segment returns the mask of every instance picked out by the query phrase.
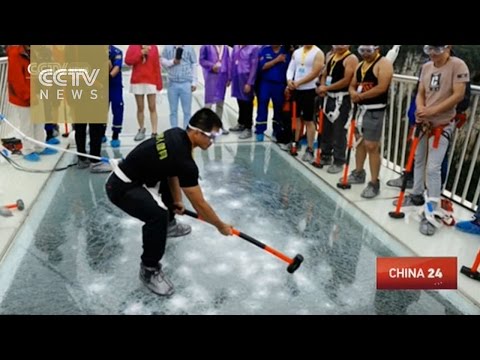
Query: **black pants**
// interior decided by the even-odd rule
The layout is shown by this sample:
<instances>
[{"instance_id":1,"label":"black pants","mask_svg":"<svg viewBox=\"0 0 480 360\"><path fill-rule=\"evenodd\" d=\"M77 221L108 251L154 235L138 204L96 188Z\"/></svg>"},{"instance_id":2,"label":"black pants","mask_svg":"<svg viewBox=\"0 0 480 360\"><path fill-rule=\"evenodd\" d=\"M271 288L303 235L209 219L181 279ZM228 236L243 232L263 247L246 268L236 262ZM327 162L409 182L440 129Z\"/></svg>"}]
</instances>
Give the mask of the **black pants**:
<instances>
[{"instance_id":1,"label":"black pants","mask_svg":"<svg viewBox=\"0 0 480 360\"><path fill-rule=\"evenodd\" d=\"M102 138L105 132L106 124L88 124L89 128L90 146L90 155L100 157ZM75 140L78 152L82 153L86 153L86 132L87 124L74 124L75 134ZM85 158L80 156L79 158L85 161ZM98 160L93 160L92 158L91 162L98 162Z\"/></svg>"},{"instance_id":2,"label":"black pants","mask_svg":"<svg viewBox=\"0 0 480 360\"><path fill-rule=\"evenodd\" d=\"M143 251L141 258L142 262L149 267L155 267L164 255L167 237L167 228L168 224L174 217L172 197L167 182L162 180L160 191L162 195L162 200L169 209L168 211L160 207L150 193L141 185L137 183L125 183L112 173L106 183L106 192L111 202L130 215L144 222L142 229Z\"/></svg>"},{"instance_id":3,"label":"black pants","mask_svg":"<svg viewBox=\"0 0 480 360\"><path fill-rule=\"evenodd\" d=\"M239 113L238 124L242 125L247 129L251 129L253 125L253 99L251 100L243 100L237 99L237 103L239 108Z\"/></svg>"},{"instance_id":4,"label":"black pants","mask_svg":"<svg viewBox=\"0 0 480 360\"><path fill-rule=\"evenodd\" d=\"M328 159L333 155L335 165L344 165L346 161L347 135L347 130L345 126L348 120L351 107L350 97L345 95L339 110L340 112L338 117L333 124L330 122L326 115L324 116L323 131L321 141L322 158ZM334 110L336 99L328 98L329 105L333 108L326 110Z\"/></svg>"}]
</instances>

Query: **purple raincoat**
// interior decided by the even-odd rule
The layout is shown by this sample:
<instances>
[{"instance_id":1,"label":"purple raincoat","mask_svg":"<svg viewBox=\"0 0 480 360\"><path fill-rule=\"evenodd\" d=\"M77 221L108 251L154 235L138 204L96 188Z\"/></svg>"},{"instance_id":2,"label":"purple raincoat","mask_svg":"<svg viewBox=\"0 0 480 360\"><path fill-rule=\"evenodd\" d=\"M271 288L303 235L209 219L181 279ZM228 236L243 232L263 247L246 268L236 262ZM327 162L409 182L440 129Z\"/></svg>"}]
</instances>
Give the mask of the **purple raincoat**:
<instances>
[{"instance_id":1,"label":"purple raincoat","mask_svg":"<svg viewBox=\"0 0 480 360\"><path fill-rule=\"evenodd\" d=\"M253 87L255 82L258 62L258 57L259 47L256 45L246 45L242 47L239 45L235 45L231 57L231 92L232 96L240 100L244 100L246 101L253 100L254 95L254 91ZM252 89L248 94L244 94L244 86L247 84L251 85Z\"/></svg>"},{"instance_id":2,"label":"purple raincoat","mask_svg":"<svg viewBox=\"0 0 480 360\"><path fill-rule=\"evenodd\" d=\"M227 86L230 63L230 50L228 46L224 44L224 49L222 54L219 54L215 45L204 45L200 48L199 55L199 63L202 67L205 84L205 104L214 104L224 100ZM213 72L211 68L218 62L222 63L218 73Z\"/></svg>"}]
</instances>

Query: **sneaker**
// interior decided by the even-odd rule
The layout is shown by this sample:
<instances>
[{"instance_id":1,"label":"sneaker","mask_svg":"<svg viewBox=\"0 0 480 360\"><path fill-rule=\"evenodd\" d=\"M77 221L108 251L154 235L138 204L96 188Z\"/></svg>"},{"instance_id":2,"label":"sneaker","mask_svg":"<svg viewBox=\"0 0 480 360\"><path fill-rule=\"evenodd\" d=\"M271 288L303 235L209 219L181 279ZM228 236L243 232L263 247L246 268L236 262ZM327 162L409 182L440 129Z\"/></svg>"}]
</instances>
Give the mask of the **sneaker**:
<instances>
[{"instance_id":1,"label":"sneaker","mask_svg":"<svg viewBox=\"0 0 480 360\"><path fill-rule=\"evenodd\" d=\"M35 162L39 162L41 160L39 155L36 153L35 152L28 154L23 156L23 157L26 161Z\"/></svg>"},{"instance_id":2,"label":"sneaker","mask_svg":"<svg viewBox=\"0 0 480 360\"><path fill-rule=\"evenodd\" d=\"M82 169L89 168L91 163L89 159L88 158L84 159L80 159L80 157L77 162L77 167L78 169Z\"/></svg>"},{"instance_id":3,"label":"sneaker","mask_svg":"<svg viewBox=\"0 0 480 360\"><path fill-rule=\"evenodd\" d=\"M145 139L145 134L146 130L144 127L143 129L139 129L137 133L134 138L134 141L141 141Z\"/></svg>"},{"instance_id":4,"label":"sneaker","mask_svg":"<svg viewBox=\"0 0 480 360\"><path fill-rule=\"evenodd\" d=\"M91 163L90 166L90 172L93 173L105 173L110 172L113 170L110 164L108 163L102 162L98 162L96 163Z\"/></svg>"},{"instance_id":5,"label":"sneaker","mask_svg":"<svg viewBox=\"0 0 480 360\"><path fill-rule=\"evenodd\" d=\"M361 196L361 197L369 199L373 198L379 195L380 191L380 183L378 180L376 184L375 185L372 181L368 182L367 187L362 191Z\"/></svg>"},{"instance_id":6,"label":"sneaker","mask_svg":"<svg viewBox=\"0 0 480 360\"><path fill-rule=\"evenodd\" d=\"M155 267L149 267L145 266L142 261L140 265L140 270L139 277L146 287L156 294L163 296L171 296L174 292L174 288L172 283L165 275L162 270L162 267L160 263Z\"/></svg>"},{"instance_id":7,"label":"sneaker","mask_svg":"<svg viewBox=\"0 0 480 360\"><path fill-rule=\"evenodd\" d=\"M480 224L478 220L474 220L470 221L464 221L458 222L455 226L457 229L463 232L476 235L480 235Z\"/></svg>"},{"instance_id":8,"label":"sneaker","mask_svg":"<svg viewBox=\"0 0 480 360\"><path fill-rule=\"evenodd\" d=\"M230 132L241 132L245 130L245 126L240 124L235 125L234 127L230 128Z\"/></svg>"},{"instance_id":9,"label":"sneaker","mask_svg":"<svg viewBox=\"0 0 480 360\"><path fill-rule=\"evenodd\" d=\"M320 164L321 165L325 166L330 165L334 164L333 163L333 159L330 155L329 157L321 157Z\"/></svg>"},{"instance_id":10,"label":"sneaker","mask_svg":"<svg viewBox=\"0 0 480 360\"><path fill-rule=\"evenodd\" d=\"M403 183L404 175L401 175L400 177L396 179L392 179L386 182L387 186L401 188ZM413 187L413 179L407 179L406 185L406 189L412 189Z\"/></svg>"},{"instance_id":11,"label":"sneaker","mask_svg":"<svg viewBox=\"0 0 480 360\"><path fill-rule=\"evenodd\" d=\"M366 181L366 174L365 170L362 169L361 171L353 170L347 178L347 183L350 184L364 184ZM340 178L339 182L341 183L343 182L343 178Z\"/></svg>"},{"instance_id":12,"label":"sneaker","mask_svg":"<svg viewBox=\"0 0 480 360\"><path fill-rule=\"evenodd\" d=\"M314 155L313 150L310 150L307 148L303 156L302 157L302 161L310 163L314 160Z\"/></svg>"},{"instance_id":13,"label":"sneaker","mask_svg":"<svg viewBox=\"0 0 480 360\"><path fill-rule=\"evenodd\" d=\"M289 151L290 147L290 144L288 144L278 143L279 146L281 150L288 151Z\"/></svg>"},{"instance_id":14,"label":"sneaker","mask_svg":"<svg viewBox=\"0 0 480 360\"><path fill-rule=\"evenodd\" d=\"M151 138L156 138L158 134L156 133L152 133L151 136Z\"/></svg>"},{"instance_id":15,"label":"sneaker","mask_svg":"<svg viewBox=\"0 0 480 360\"><path fill-rule=\"evenodd\" d=\"M119 148L121 144L120 140L118 139L112 139L110 142L111 147L114 148Z\"/></svg>"},{"instance_id":16,"label":"sneaker","mask_svg":"<svg viewBox=\"0 0 480 360\"><path fill-rule=\"evenodd\" d=\"M60 140L55 137L53 137L49 139L45 142L48 144L52 145L56 145L60 144Z\"/></svg>"},{"instance_id":17,"label":"sneaker","mask_svg":"<svg viewBox=\"0 0 480 360\"><path fill-rule=\"evenodd\" d=\"M184 236L190 233L192 230L190 225L180 223L175 220L177 219L173 219L168 225L167 232L167 238L178 237Z\"/></svg>"},{"instance_id":18,"label":"sneaker","mask_svg":"<svg viewBox=\"0 0 480 360\"><path fill-rule=\"evenodd\" d=\"M432 224L426 219L425 215L424 214L420 223L419 230L423 235L430 236L434 235L436 231L436 227Z\"/></svg>"},{"instance_id":19,"label":"sneaker","mask_svg":"<svg viewBox=\"0 0 480 360\"><path fill-rule=\"evenodd\" d=\"M256 138L257 142L263 142L264 140L264 135L263 133L261 134L256 134Z\"/></svg>"},{"instance_id":20,"label":"sneaker","mask_svg":"<svg viewBox=\"0 0 480 360\"><path fill-rule=\"evenodd\" d=\"M326 173L335 174L342 172L344 168L344 165L342 164L333 164L329 166Z\"/></svg>"},{"instance_id":21,"label":"sneaker","mask_svg":"<svg viewBox=\"0 0 480 360\"><path fill-rule=\"evenodd\" d=\"M239 139L247 139L252 137L253 136L252 131L251 129L244 129L239 136Z\"/></svg>"},{"instance_id":22,"label":"sneaker","mask_svg":"<svg viewBox=\"0 0 480 360\"><path fill-rule=\"evenodd\" d=\"M404 197L404 201L403 202L402 207L413 206L421 206L425 204L425 200L423 195L421 194L419 195L409 194ZM393 201L393 205L397 207L398 199L397 199Z\"/></svg>"},{"instance_id":23,"label":"sneaker","mask_svg":"<svg viewBox=\"0 0 480 360\"><path fill-rule=\"evenodd\" d=\"M231 132L230 131L224 128L222 128L222 135L227 135Z\"/></svg>"},{"instance_id":24,"label":"sneaker","mask_svg":"<svg viewBox=\"0 0 480 360\"><path fill-rule=\"evenodd\" d=\"M49 148L45 148L43 151L39 152L38 151L38 155L50 155L57 154L58 152L58 150L53 149Z\"/></svg>"}]
</instances>

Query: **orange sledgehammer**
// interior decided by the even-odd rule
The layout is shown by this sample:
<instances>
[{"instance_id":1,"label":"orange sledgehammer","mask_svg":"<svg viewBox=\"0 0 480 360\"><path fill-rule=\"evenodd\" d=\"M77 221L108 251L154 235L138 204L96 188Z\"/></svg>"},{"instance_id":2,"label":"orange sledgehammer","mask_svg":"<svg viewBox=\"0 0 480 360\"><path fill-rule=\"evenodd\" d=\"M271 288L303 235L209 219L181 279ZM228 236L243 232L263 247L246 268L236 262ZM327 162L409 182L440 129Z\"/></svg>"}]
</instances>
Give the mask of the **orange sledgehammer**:
<instances>
[{"instance_id":1,"label":"orange sledgehammer","mask_svg":"<svg viewBox=\"0 0 480 360\"><path fill-rule=\"evenodd\" d=\"M5 217L13 215L11 209L15 209L15 208L21 211L22 211L26 208L25 207L23 200L19 199L13 204L9 204L1 206L0 207L0 215Z\"/></svg>"}]
</instances>

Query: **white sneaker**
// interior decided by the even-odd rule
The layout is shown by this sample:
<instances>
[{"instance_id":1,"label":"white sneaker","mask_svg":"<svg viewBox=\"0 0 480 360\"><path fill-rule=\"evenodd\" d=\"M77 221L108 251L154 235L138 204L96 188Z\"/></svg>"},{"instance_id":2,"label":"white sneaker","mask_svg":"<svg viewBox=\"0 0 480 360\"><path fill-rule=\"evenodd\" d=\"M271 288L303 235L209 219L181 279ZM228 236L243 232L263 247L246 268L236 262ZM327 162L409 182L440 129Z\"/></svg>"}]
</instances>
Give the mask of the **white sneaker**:
<instances>
[{"instance_id":1,"label":"white sneaker","mask_svg":"<svg viewBox=\"0 0 480 360\"><path fill-rule=\"evenodd\" d=\"M173 219L168 225L167 232L167 236L168 238L185 236L185 235L189 234L192 230L191 226L189 225L180 223L175 220L177 219Z\"/></svg>"},{"instance_id":2,"label":"white sneaker","mask_svg":"<svg viewBox=\"0 0 480 360\"><path fill-rule=\"evenodd\" d=\"M310 163L314 160L314 156L313 151L311 151L307 149L302 157L302 161Z\"/></svg>"},{"instance_id":3,"label":"white sneaker","mask_svg":"<svg viewBox=\"0 0 480 360\"><path fill-rule=\"evenodd\" d=\"M155 267L149 267L145 266L142 261L140 265L140 270L139 277L146 287L156 294L163 296L169 296L174 293L174 289L173 284L165 275L162 270L162 267L160 263Z\"/></svg>"},{"instance_id":4,"label":"white sneaker","mask_svg":"<svg viewBox=\"0 0 480 360\"><path fill-rule=\"evenodd\" d=\"M102 162L99 162L95 163L91 163L90 166L90 172L93 173L105 173L110 172L113 170L110 164Z\"/></svg>"},{"instance_id":5,"label":"white sneaker","mask_svg":"<svg viewBox=\"0 0 480 360\"><path fill-rule=\"evenodd\" d=\"M146 130L144 127L143 129L139 129L135 137L134 136L134 141L140 141L144 140L146 135L145 134Z\"/></svg>"},{"instance_id":6,"label":"white sneaker","mask_svg":"<svg viewBox=\"0 0 480 360\"><path fill-rule=\"evenodd\" d=\"M252 131L251 129L244 129L240 135L239 134L239 139L247 139L252 137L253 136Z\"/></svg>"}]
</instances>

